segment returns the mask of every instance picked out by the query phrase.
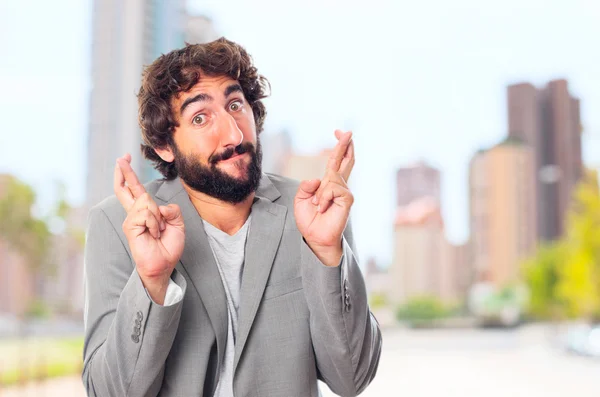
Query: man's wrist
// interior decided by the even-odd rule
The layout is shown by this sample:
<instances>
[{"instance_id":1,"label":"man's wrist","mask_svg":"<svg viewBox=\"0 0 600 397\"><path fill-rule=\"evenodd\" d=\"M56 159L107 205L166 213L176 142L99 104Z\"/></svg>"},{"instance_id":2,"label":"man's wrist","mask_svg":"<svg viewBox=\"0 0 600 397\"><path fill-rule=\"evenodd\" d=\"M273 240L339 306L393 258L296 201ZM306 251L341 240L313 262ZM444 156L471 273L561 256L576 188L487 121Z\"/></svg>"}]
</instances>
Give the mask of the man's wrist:
<instances>
[{"instance_id":1,"label":"man's wrist","mask_svg":"<svg viewBox=\"0 0 600 397\"><path fill-rule=\"evenodd\" d=\"M140 276L141 280L149 295L152 300L159 305L163 305L169 284L170 276L154 277L146 277Z\"/></svg>"},{"instance_id":2,"label":"man's wrist","mask_svg":"<svg viewBox=\"0 0 600 397\"><path fill-rule=\"evenodd\" d=\"M305 240L307 244L312 251L319 260L324 265L328 267L337 267L340 263L343 253L342 242L340 239L340 244L335 246L321 246L317 244L311 243Z\"/></svg>"}]
</instances>

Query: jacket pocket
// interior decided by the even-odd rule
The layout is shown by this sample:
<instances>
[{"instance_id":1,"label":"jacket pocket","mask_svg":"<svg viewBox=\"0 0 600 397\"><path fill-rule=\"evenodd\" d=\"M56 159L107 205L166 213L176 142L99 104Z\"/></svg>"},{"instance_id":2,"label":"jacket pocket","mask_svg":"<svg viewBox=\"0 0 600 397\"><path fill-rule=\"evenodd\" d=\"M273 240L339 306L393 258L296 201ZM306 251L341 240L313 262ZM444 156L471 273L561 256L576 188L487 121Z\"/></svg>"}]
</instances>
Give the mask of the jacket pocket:
<instances>
[{"instance_id":1,"label":"jacket pocket","mask_svg":"<svg viewBox=\"0 0 600 397\"><path fill-rule=\"evenodd\" d=\"M294 278L282 281L271 285L267 285L263 296L263 300L268 300L300 290L303 288L302 283L302 277L300 276Z\"/></svg>"}]
</instances>

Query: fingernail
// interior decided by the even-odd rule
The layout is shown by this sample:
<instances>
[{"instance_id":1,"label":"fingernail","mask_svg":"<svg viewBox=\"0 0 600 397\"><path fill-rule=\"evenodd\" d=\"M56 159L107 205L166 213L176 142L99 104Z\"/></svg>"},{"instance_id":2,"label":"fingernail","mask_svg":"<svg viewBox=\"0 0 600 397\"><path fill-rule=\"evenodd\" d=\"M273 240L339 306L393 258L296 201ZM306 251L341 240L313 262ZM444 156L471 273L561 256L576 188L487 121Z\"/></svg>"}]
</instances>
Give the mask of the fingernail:
<instances>
[{"instance_id":1,"label":"fingernail","mask_svg":"<svg viewBox=\"0 0 600 397\"><path fill-rule=\"evenodd\" d=\"M161 234L160 233L160 229L157 234L157 238L160 239Z\"/></svg>"},{"instance_id":2,"label":"fingernail","mask_svg":"<svg viewBox=\"0 0 600 397\"><path fill-rule=\"evenodd\" d=\"M313 196L312 200L312 204L316 205L318 203L318 199L316 195L314 196Z\"/></svg>"},{"instance_id":3,"label":"fingernail","mask_svg":"<svg viewBox=\"0 0 600 397\"><path fill-rule=\"evenodd\" d=\"M162 231L164 231L166 226L164 220L161 220L160 229Z\"/></svg>"},{"instance_id":4,"label":"fingernail","mask_svg":"<svg viewBox=\"0 0 600 397\"><path fill-rule=\"evenodd\" d=\"M320 204L317 208L317 212L319 212L320 214L321 210Z\"/></svg>"}]
</instances>

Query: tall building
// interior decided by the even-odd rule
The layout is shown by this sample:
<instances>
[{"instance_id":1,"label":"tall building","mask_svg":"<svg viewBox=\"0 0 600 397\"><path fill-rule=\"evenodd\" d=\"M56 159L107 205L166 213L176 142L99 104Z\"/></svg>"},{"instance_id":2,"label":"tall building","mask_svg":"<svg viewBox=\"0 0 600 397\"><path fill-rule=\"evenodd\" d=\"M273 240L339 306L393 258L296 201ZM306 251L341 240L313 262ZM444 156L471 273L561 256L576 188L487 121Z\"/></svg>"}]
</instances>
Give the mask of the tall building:
<instances>
[{"instance_id":1,"label":"tall building","mask_svg":"<svg viewBox=\"0 0 600 397\"><path fill-rule=\"evenodd\" d=\"M539 89L528 83L512 85L507 88L508 124L509 136L521 139L534 149L535 168L534 173L536 189L538 199L537 218L538 240L555 240L563 235L567 212L575 186L582 176L583 170L579 100L570 94L567 80L555 80L548 83L543 89Z\"/></svg>"},{"instance_id":2,"label":"tall building","mask_svg":"<svg viewBox=\"0 0 600 397\"><path fill-rule=\"evenodd\" d=\"M394 250L392 262L388 271L390 282L389 299L394 304L400 304L413 297L422 296L440 296L441 283L440 276L440 269L443 259L445 241L444 234L444 227L439 204L436 200L429 196L413 201L407 206L399 207L396 216L394 226Z\"/></svg>"},{"instance_id":3,"label":"tall building","mask_svg":"<svg viewBox=\"0 0 600 397\"><path fill-rule=\"evenodd\" d=\"M472 281L471 279L472 275L468 248L468 244L463 244L455 245L444 239L441 245L442 249L441 256L441 261L439 271L439 296L443 301L456 303L466 301L467 293Z\"/></svg>"},{"instance_id":4,"label":"tall building","mask_svg":"<svg viewBox=\"0 0 600 397\"><path fill-rule=\"evenodd\" d=\"M183 46L184 0L95 0L93 8L92 60L92 88L90 102L90 114L88 144L88 171L86 198L88 205L93 205L112 193L113 175L116 158L128 152L132 155L132 166L142 181L147 181L157 176L155 170L142 158L140 148L141 138L137 120L138 110L136 94L139 90L143 66L152 62L157 56L174 48Z\"/></svg>"},{"instance_id":5,"label":"tall building","mask_svg":"<svg viewBox=\"0 0 600 397\"><path fill-rule=\"evenodd\" d=\"M414 165L400 168L397 172L397 206L405 206L417 199L424 197L432 197L441 203L441 193L440 171L428 165L424 162L419 162Z\"/></svg>"},{"instance_id":6,"label":"tall building","mask_svg":"<svg viewBox=\"0 0 600 397\"><path fill-rule=\"evenodd\" d=\"M473 261L476 281L486 281L498 286L502 286L518 279L521 261L532 253L536 246L537 235L536 212L536 194L534 174L535 162L535 154L533 149L516 138L510 138L488 150L478 151L471 161L469 178L470 192L471 257Z\"/></svg>"},{"instance_id":7,"label":"tall building","mask_svg":"<svg viewBox=\"0 0 600 397\"><path fill-rule=\"evenodd\" d=\"M469 266L468 257L463 246L455 246L446 240L441 208L441 172L421 161L411 166L400 168L397 172L397 212L394 225L394 250L392 263L389 270L390 300L396 305L418 296L432 296L448 302L456 302L464 299L468 286L465 282Z\"/></svg>"}]
</instances>

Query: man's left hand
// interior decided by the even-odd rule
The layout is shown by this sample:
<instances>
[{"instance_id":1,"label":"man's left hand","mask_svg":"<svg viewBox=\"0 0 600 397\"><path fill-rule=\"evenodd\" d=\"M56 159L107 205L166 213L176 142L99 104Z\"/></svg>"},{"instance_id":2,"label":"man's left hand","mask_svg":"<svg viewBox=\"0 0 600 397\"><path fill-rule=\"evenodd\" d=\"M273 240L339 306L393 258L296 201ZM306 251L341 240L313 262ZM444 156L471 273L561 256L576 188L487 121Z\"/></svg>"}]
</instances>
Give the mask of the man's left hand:
<instances>
[{"instance_id":1,"label":"man's left hand","mask_svg":"<svg viewBox=\"0 0 600 397\"><path fill-rule=\"evenodd\" d=\"M311 249L323 264L327 266L338 266L342 255L342 234L346 226L354 198L347 185L348 180L355 162L352 133L336 130L335 134L338 142L329 160L324 179L308 180L302 181L295 197L294 206L294 212L298 229Z\"/></svg>"}]
</instances>

